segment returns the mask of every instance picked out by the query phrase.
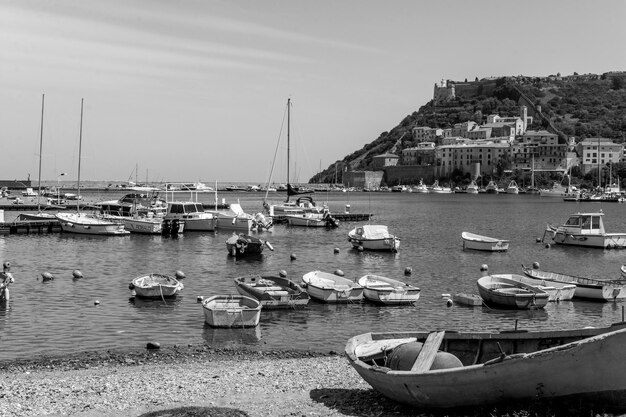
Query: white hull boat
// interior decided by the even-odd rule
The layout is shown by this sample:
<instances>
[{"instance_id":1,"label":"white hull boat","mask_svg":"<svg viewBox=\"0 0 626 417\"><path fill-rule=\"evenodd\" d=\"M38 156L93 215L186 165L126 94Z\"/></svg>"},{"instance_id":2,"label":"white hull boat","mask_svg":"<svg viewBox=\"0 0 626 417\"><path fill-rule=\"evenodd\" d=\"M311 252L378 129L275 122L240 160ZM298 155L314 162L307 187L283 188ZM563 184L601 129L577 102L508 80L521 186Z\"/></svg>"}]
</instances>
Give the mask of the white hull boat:
<instances>
[{"instance_id":1,"label":"white hull boat","mask_svg":"<svg viewBox=\"0 0 626 417\"><path fill-rule=\"evenodd\" d=\"M206 298L202 301L202 305L205 318L205 323L212 327L223 328L241 327L244 328L258 326L260 319L261 305L259 301L253 298L241 295L217 295Z\"/></svg>"},{"instance_id":2,"label":"white hull boat","mask_svg":"<svg viewBox=\"0 0 626 417\"><path fill-rule=\"evenodd\" d=\"M363 292L365 299L376 303L388 305L404 305L413 304L418 301L420 294L420 288L394 279L372 274L366 274L357 281L363 288Z\"/></svg>"},{"instance_id":3,"label":"white hull boat","mask_svg":"<svg viewBox=\"0 0 626 417\"><path fill-rule=\"evenodd\" d=\"M125 230L124 222L110 219L99 218L99 217L93 215L82 213L67 213L63 212L56 214L56 217L59 221L63 232L93 235L125 235L131 233Z\"/></svg>"},{"instance_id":4,"label":"white hull boat","mask_svg":"<svg viewBox=\"0 0 626 417\"><path fill-rule=\"evenodd\" d=\"M471 181L471 183L467 186L466 191L467 194L478 194L479 189L475 181Z\"/></svg>"},{"instance_id":5,"label":"white hull boat","mask_svg":"<svg viewBox=\"0 0 626 417\"><path fill-rule=\"evenodd\" d=\"M620 280L611 280L607 281L545 271L534 268L530 268L522 266L523 272L528 276L535 279L544 281L555 287L560 284L573 284L577 286L573 297L593 300L608 301L623 300L626 296L626 281Z\"/></svg>"},{"instance_id":6,"label":"white hull boat","mask_svg":"<svg viewBox=\"0 0 626 417\"><path fill-rule=\"evenodd\" d=\"M418 193L422 193L426 194L429 192L428 187L424 184L422 180L421 179L419 183L417 186L413 187L412 192Z\"/></svg>"},{"instance_id":7,"label":"white hull boat","mask_svg":"<svg viewBox=\"0 0 626 417\"><path fill-rule=\"evenodd\" d=\"M331 216L329 212L322 213L313 213L291 214L285 216L290 226L311 227L325 227L329 228L338 227L339 222Z\"/></svg>"},{"instance_id":8,"label":"white hull boat","mask_svg":"<svg viewBox=\"0 0 626 417\"><path fill-rule=\"evenodd\" d=\"M164 217L164 220L184 222L186 231L215 231L216 225L216 218L212 213L206 212L200 203L189 201L184 202L180 201L167 201L167 211Z\"/></svg>"},{"instance_id":9,"label":"white hull boat","mask_svg":"<svg viewBox=\"0 0 626 417\"><path fill-rule=\"evenodd\" d=\"M565 284L556 286L551 283L544 280L537 280L529 277L516 274L494 274L493 277L497 277L502 282L510 282L511 284L520 283L527 285L534 286L548 293L548 301L566 301L571 300L574 296L576 288L576 285L570 284Z\"/></svg>"},{"instance_id":10,"label":"white hull boat","mask_svg":"<svg viewBox=\"0 0 626 417\"><path fill-rule=\"evenodd\" d=\"M168 275L156 273L150 273L133 279L129 288L134 290L136 296L143 298L152 298L154 299L175 297L184 288L183 284L173 277Z\"/></svg>"},{"instance_id":11,"label":"white hull boat","mask_svg":"<svg viewBox=\"0 0 626 417\"><path fill-rule=\"evenodd\" d=\"M515 181L511 181L508 186L506 192L508 194L519 194L519 187Z\"/></svg>"},{"instance_id":12,"label":"white hull boat","mask_svg":"<svg viewBox=\"0 0 626 417\"><path fill-rule=\"evenodd\" d=\"M500 239L483 236L467 232L462 232L463 248L465 249L469 249L485 251L493 251L500 252L507 251L509 247L509 241L507 240Z\"/></svg>"},{"instance_id":13,"label":"white hull boat","mask_svg":"<svg viewBox=\"0 0 626 417\"><path fill-rule=\"evenodd\" d=\"M553 242L560 245L564 245L605 249L622 249L626 248L626 233L605 233L602 216L605 214L601 212L595 212L593 213L576 213L571 215L568 219L565 224L558 226L548 224L544 233L543 241L546 235L551 236Z\"/></svg>"},{"instance_id":14,"label":"white hull boat","mask_svg":"<svg viewBox=\"0 0 626 417\"><path fill-rule=\"evenodd\" d=\"M326 303L359 302L363 299L363 287L351 280L337 275L321 271L313 271L303 275L302 279L306 286L306 290L310 297Z\"/></svg>"},{"instance_id":15,"label":"white hull boat","mask_svg":"<svg viewBox=\"0 0 626 417\"><path fill-rule=\"evenodd\" d=\"M348 240L354 248L358 249L362 248L366 250L391 251L396 253L400 246L400 240L397 236L389 234L387 226L381 225L363 225L365 226L355 228L348 233Z\"/></svg>"}]
</instances>

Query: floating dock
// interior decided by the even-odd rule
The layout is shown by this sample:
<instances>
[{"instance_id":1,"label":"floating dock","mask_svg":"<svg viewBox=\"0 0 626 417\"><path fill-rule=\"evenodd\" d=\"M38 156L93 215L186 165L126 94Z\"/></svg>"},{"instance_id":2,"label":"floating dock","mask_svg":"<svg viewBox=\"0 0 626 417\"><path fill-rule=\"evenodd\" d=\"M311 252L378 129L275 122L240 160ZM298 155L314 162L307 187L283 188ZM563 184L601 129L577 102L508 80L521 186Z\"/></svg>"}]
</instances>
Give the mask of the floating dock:
<instances>
[{"instance_id":1,"label":"floating dock","mask_svg":"<svg viewBox=\"0 0 626 417\"><path fill-rule=\"evenodd\" d=\"M17 221L9 223L0 223L0 234L4 235L9 234L43 234L61 232L61 226L59 222L55 220L46 220L42 221Z\"/></svg>"},{"instance_id":2,"label":"floating dock","mask_svg":"<svg viewBox=\"0 0 626 417\"><path fill-rule=\"evenodd\" d=\"M335 219L342 222L347 222L366 221L370 219L374 214L360 213L331 213L330 215ZM278 224L287 223L287 217L284 215L276 215L272 217L273 224Z\"/></svg>"}]
</instances>

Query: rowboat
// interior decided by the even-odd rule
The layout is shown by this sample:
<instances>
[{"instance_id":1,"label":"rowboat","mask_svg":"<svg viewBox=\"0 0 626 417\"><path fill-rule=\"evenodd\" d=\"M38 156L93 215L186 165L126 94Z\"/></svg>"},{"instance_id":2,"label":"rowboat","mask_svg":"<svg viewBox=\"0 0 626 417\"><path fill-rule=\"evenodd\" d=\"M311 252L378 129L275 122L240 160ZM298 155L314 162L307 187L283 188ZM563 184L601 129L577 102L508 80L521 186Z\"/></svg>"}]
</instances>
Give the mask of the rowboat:
<instances>
[{"instance_id":1,"label":"rowboat","mask_svg":"<svg viewBox=\"0 0 626 417\"><path fill-rule=\"evenodd\" d=\"M548 301L549 297L548 293L538 287L529 285L522 283L515 283L508 280L501 279L496 275L489 275L481 277L477 280L477 284L479 293L484 302L488 305L501 308L524 309L537 309L544 308Z\"/></svg>"},{"instance_id":2,"label":"rowboat","mask_svg":"<svg viewBox=\"0 0 626 417\"><path fill-rule=\"evenodd\" d=\"M551 236L554 243L563 245L598 248L605 249L622 249L626 248L626 233L606 233L602 218L605 213L599 212L592 213L578 213L572 214L564 224L559 226L547 224L542 241L546 235Z\"/></svg>"},{"instance_id":3,"label":"rowboat","mask_svg":"<svg viewBox=\"0 0 626 417\"><path fill-rule=\"evenodd\" d=\"M414 407L431 408L446 408L483 405L512 401L525 401L549 399L573 400L580 402L599 401L603 407L624 407L626 395L626 324L619 323L610 327L569 330L528 332L524 331L486 332L405 332L360 334L348 340L345 351L349 362L364 380L377 391L388 398Z\"/></svg>"},{"instance_id":4,"label":"rowboat","mask_svg":"<svg viewBox=\"0 0 626 417\"><path fill-rule=\"evenodd\" d=\"M308 293L298 284L284 277L274 276L249 275L235 278L234 282L239 293L259 300L263 308L289 308L306 305L310 298Z\"/></svg>"},{"instance_id":5,"label":"rowboat","mask_svg":"<svg viewBox=\"0 0 626 417\"><path fill-rule=\"evenodd\" d=\"M538 268L529 268L522 265L523 272L529 277L551 283L554 286L561 284L573 284L577 286L573 297L604 301L612 301L626 298L626 281L620 280L600 280L558 273L539 270Z\"/></svg>"},{"instance_id":6,"label":"rowboat","mask_svg":"<svg viewBox=\"0 0 626 417\"><path fill-rule=\"evenodd\" d=\"M419 299L421 290L417 287L394 279L372 274L367 274L358 279L358 283L362 286L365 299L379 304L394 305L413 304Z\"/></svg>"},{"instance_id":7,"label":"rowboat","mask_svg":"<svg viewBox=\"0 0 626 417\"><path fill-rule=\"evenodd\" d=\"M321 271L312 271L303 275L302 279L306 286L306 291L311 297L321 301L329 303L352 302L360 302L363 298L363 287L350 279L333 274Z\"/></svg>"},{"instance_id":8,"label":"rowboat","mask_svg":"<svg viewBox=\"0 0 626 417\"><path fill-rule=\"evenodd\" d=\"M358 249L362 248L368 250L383 250L395 252L399 249L400 244L400 240L396 235L391 235L388 231L388 227L384 225L365 225L352 229L348 234L348 241L351 242L353 247Z\"/></svg>"},{"instance_id":9,"label":"rowboat","mask_svg":"<svg viewBox=\"0 0 626 417\"><path fill-rule=\"evenodd\" d=\"M467 232L462 232L463 246L464 249L470 249L486 251L504 251L508 250L509 245L509 241L475 234Z\"/></svg>"},{"instance_id":10,"label":"rowboat","mask_svg":"<svg viewBox=\"0 0 626 417\"><path fill-rule=\"evenodd\" d=\"M259 301L250 297L239 295L216 295L203 300L202 305L205 318L205 323L213 327L227 328L232 327L253 327L258 325L260 319L261 305Z\"/></svg>"},{"instance_id":11,"label":"rowboat","mask_svg":"<svg viewBox=\"0 0 626 417\"><path fill-rule=\"evenodd\" d=\"M173 277L168 275L157 273L152 273L140 276L132 280L129 289L134 290L136 297L147 298L163 298L174 297L184 288L183 284Z\"/></svg>"},{"instance_id":12,"label":"rowboat","mask_svg":"<svg viewBox=\"0 0 626 417\"><path fill-rule=\"evenodd\" d=\"M566 284L559 286L554 286L549 282L542 280L537 280L526 276L515 274L494 274L493 277L497 277L501 282L509 282L514 285L517 283L522 283L527 285L534 286L548 293L548 301L562 301L571 300L573 297L576 289L576 285L570 284Z\"/></svg>"},{"instance_id":13,"label":"rowboat","mask_svg":"<svg viewBox=\"0 0 626 417\"><path fill-rule=\"evenodd\" d=\"M228 253L233 256L241 256L257 254L261 254L266 246L273 251L273 248L269 242L246 234L241 233L239 234L234 233L226 241L226 245Z\"/></svg>"},{"instance_id":14,"label":"rowboat","mask_svg":"<svg viewBox=\"0 0 626 417\"><path fill-rule=\"evenodd\" d=\"M290 226L317 227L335 228L339 226L339 221L332 217L326 209L323 213L315 213L311 212L303 213L294 213L286 214L285 217Z\"/></svg>"}]
</instances>

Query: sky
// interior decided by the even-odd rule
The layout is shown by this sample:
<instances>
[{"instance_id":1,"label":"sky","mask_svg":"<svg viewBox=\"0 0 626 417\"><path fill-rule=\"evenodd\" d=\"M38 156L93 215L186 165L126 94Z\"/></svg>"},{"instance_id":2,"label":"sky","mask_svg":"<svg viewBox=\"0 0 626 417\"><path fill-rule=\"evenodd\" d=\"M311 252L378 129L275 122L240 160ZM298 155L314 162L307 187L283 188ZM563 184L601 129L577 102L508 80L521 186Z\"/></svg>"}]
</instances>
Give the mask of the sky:
<instances>
[{"instance_id":1,"label":"sky","mask_svg":"<svg viewBox=\"0 0 626 417\"><path fill-rule=\"evenodd\" d=\"M564 75L626 70L626 55L622 49L626 39L626 1L536 0L523 1L375 0L0 0L0 179L38 179L40 159L42 181L77 179L80 141L81 180L171 182L183 181L268 183L286 181L287 164L286 103L291 98L290 181L307 182L311 176L376 139L432 99L433 85L444 79L458 80L511 75L545 76L559 72ZM84 103L81 141L81 99Z\"/></svg>"}]
</instances>

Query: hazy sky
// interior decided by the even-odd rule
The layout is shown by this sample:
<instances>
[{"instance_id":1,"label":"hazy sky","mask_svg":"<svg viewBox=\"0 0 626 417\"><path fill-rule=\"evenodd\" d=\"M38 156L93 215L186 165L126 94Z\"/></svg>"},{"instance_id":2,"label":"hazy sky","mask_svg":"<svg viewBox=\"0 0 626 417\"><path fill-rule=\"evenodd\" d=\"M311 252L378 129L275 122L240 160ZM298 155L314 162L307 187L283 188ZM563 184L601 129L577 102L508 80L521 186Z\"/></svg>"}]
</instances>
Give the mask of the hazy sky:
<instances>
[{"instance_id":1,"label":"hazy sky","mask_svg":"<svg viewBox=\"0 0 626 417\"><path fill-rule=\"evenodd\" d=\"M285 182L286 135L283 125L287 99L292 98L292 180L304 182L317 172L377 138L432 98L433 85L443 78L461 80L493 76L601 73L625 69L626 1L532 1L308 0L241 1L179 0L0 0L0 179L38 179L42 93L45 97L42 163L42 180L56 180L59 174L67 171L66 181L77 177L81 97L85 99L81 179L133 181L137 170L139 181L238 181L263 184L267 181L279 137L281 142L272 181Z\"/></svg>"}]
</instances>

